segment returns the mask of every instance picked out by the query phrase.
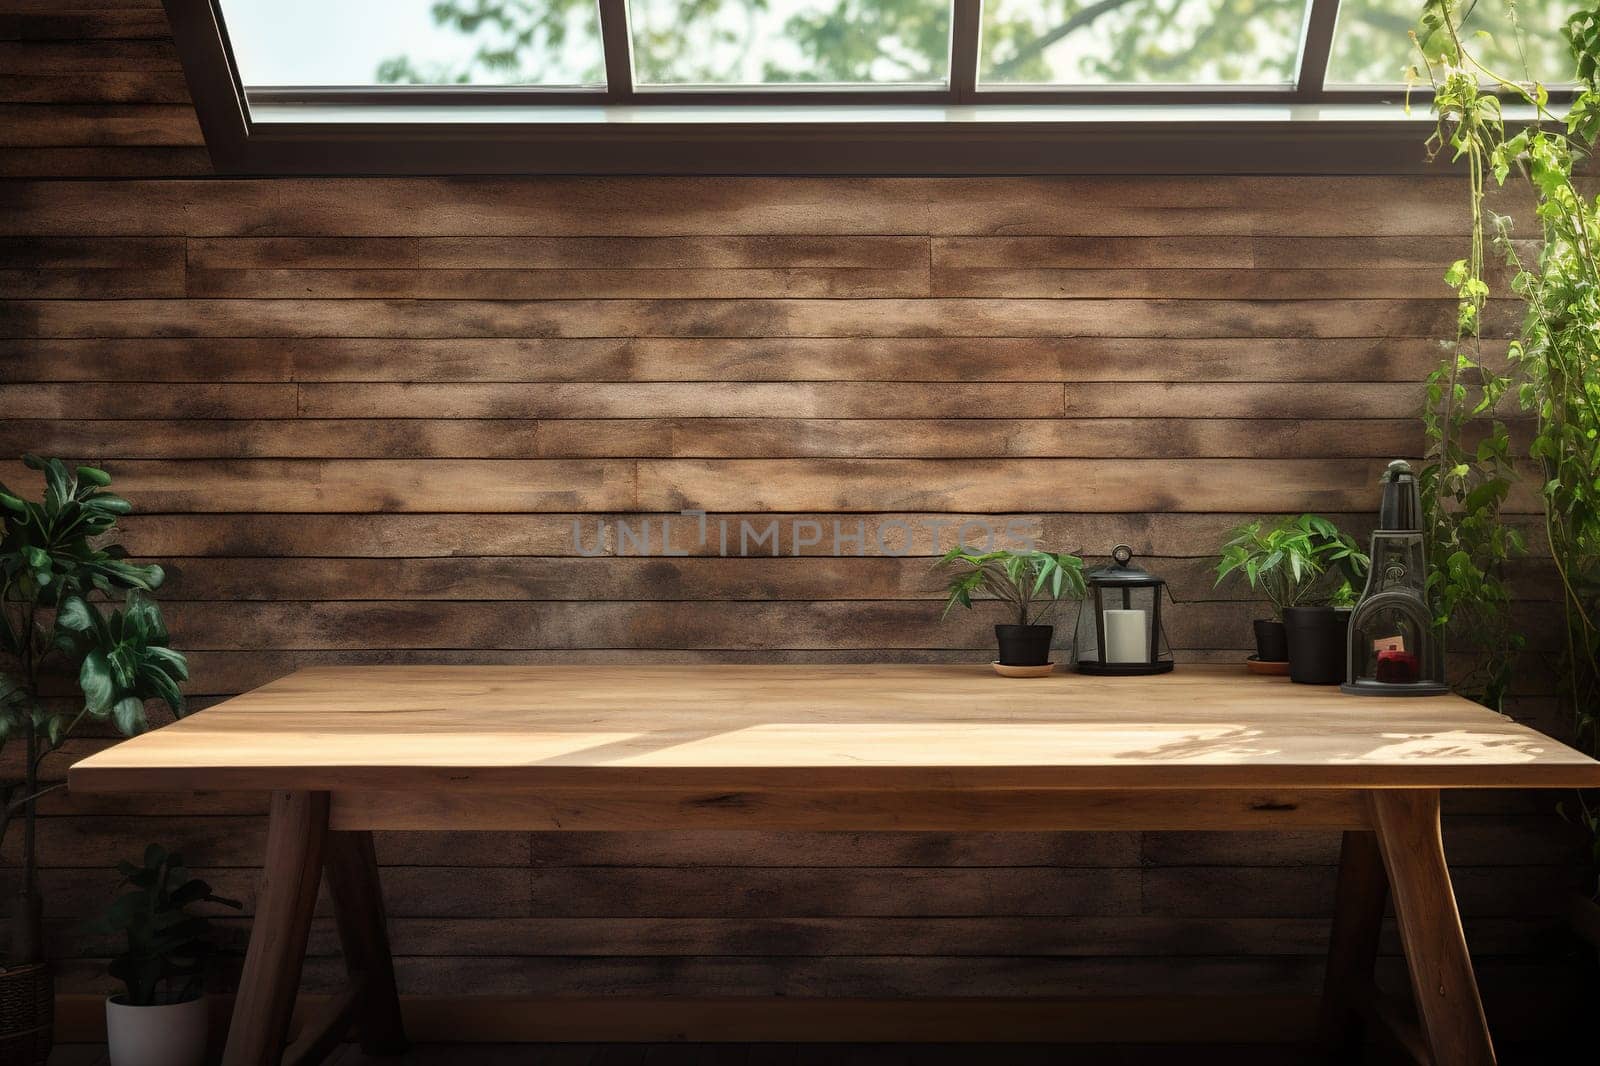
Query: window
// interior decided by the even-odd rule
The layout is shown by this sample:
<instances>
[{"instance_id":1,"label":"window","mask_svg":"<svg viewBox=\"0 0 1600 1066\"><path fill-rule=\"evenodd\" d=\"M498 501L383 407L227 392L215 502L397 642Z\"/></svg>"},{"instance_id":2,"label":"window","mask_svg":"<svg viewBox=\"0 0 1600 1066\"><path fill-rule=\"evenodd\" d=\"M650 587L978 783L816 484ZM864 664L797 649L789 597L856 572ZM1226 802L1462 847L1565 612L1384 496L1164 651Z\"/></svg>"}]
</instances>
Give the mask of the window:
<instances>
[{"instance_id":1,"label":"window","mask_svg":"<svg viewBox=\"0 0 1600 1066\"><path fill-rule=\"evenodd\" d=\"M216 0L244 90L269 102L394 86L430 89L441 102L462 89L568 90L599 100L673 104L695 90L730 102L750 96L815 98L820 90L842 91L870 104L885 88L919 93L930 102L1070 102L1084 94L1164 88L1180 94L1228 88L1236 98L1286 99L1311 87L1328 96L1401 86L1416 57L1408 38L1423 0ZM1566 11L1561 4L1480 0L1468 17L1468 30L1502 31L1481 50L1509 75L1557 84L1570 79L1571 61L1559 30ZM1520 34L1506 33L1508 11L1515 12Z\"/></svg>"},{"instance_id":2,"label":"window","mask_svg":"<svg viewBox=\"0 0 1600 1066\"><path fill-rule=\"evenodd\" d=\"M1053 85L1256 85L1289 88L1295 83L1308 7L1307 0L1135 0L1125 3L1054 3L1035 0L990 0L984 5L979 83Z\"/></svg>"},{"instance_id":3,"label":"window","mask_svg":"<svg viewBox=\"0 0 1600 1066\"><path fill-rule=\"evenodd\" d=\"M914 85L938 87L948 84L951 19L950 0L899 0L891 3L830 0L727 0L695 3L678 0L628 0L634 80L638 86Z\"/></svg>"},{"instance_id":4,"label":"window","mask_svg":"<svg viewBox=\"0 0 1600 1066\"><path fill-rule=\"evenodd\" d=\"M221 0L222 12L244 86L255 88L314 87L363 87L394 84L444 86L605 86L605 76L597 10L592 2L450 0Z\"/></svg>"},{"instance_id":5,"label":"window","mask_svg":"<svg viewBox=\"0 0 1600 1066\"><path fill-rule=\"evenodd\" d=\"M1502 0L1481 0L1466 15L1463 28L1469 33L1489 34L1474 41L1474 51L1494 70L1514 80L1539 80L1548 85L1570 83L1575 75L1573 59L1559 30L1574 7L1548 0L1505 5ZM1407 67L1417 64L1417 54L1407 38L1408 31L1416 24L1419 5L1415 0L1342 0L1326 79L1330 86L1402 85ZM1515 18L1521 33L1507 33L1508 13Z\"/></svg>"},{"instance_id":6,"label":"window","mask_svg":"<svg viewBox=\"0 0 1600 1066\"><path fill-rule=\"evenodd\" d=\"M1427 109L1398 107L1419 0L165 0L213 161L225 173L978 173L1273 172L1348 173L1420 171L1428 164L1418 145ZM1492 55L1509 72L1559 84L1568 67L1558 5L1521 0L1519 35L1503 34ZM1503 0L1479 0L1473 18L1486 27L1504 27Z\"/></svg>"}]
</instances>

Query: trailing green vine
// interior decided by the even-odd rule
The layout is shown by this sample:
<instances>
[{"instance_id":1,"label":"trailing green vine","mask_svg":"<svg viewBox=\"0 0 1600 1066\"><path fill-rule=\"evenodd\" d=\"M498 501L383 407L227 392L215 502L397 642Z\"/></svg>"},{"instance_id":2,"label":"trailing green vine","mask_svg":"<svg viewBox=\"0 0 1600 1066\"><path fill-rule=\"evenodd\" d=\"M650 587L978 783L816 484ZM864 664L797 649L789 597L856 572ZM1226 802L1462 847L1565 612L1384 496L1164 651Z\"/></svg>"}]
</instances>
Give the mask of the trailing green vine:
<instances>
[{"instance_id":1,"label":"trailing green vine","mask_svg":"<svg viewBox=\"0 0 1600 1066\"><path fill-rule=\"evenodd\" d=\"M1600 130L1600 9L1580 10L1568 20L1564 31L1575 59L1578 93L1564 117L1552 113L1547 89L1529 75L1518 81L1485 67L1465 44L1461 30L1464 0L1428 0L1418 44L1435 90L1434 111L1440 123L1429 148L1438 151L1448 144L1467 163L1473 209L1471 255L1453 266L1449 277L1461 300L1464 343L1475 354L1454 360L1452 371L1467 388L1430 380L1430 424L1430 446L1437 447L1440 483L1462 475L1460 458L1471 451L1463 442L1468 423L1449 407L1464 396L1478 414L1491 412L1509 387L1534 424L1527 454L1539 469L1545 533L1560 586L1565 638L1560 672L1563 695L1573 711L1577 743L1600 755L1600 451L1600 202L1582 192L1574 178L1574 168L1591 158ZM1526 303L1519 339L1509 345L1507 373L1484 369L1477 344L1489 291L1482 258L1487 231L1513 272L1509 289ZM1541 240L1530 258L1513 239L1512 220L1495 215L1486 231L1482 205L1486 176L1503 185L1514 172L1525 179L1534 199ZM1488 442L1471 455L1464 477L1489 485L1496 469L1510 475L1509 451L1497 422ZM1506 490L1488 490L1477 501L1448 487L1441 497L1459 503L1442 524L1459 527L1498 511ZM1501 98L1530 110L1532 120L1507 137ZM1595 864L1600 865L1600 811L1580 797L1580 816L1596 838ZM1492 562L1503 563L1483 529L1474 525L1464 536ZM1517 33L1515 5L1508 6L1512 33ZM1497 570L1495 597L1505 592Z\"/></svg>"},{"instance_id":2,"label":"trailing green vine","mask_svg":"<svg viewBox=\"0 0 1600 1066\"><path fill-rule=\"evenodd\" d=\"M1485 178L1492 170L1501 181L1497 151L1505 132L1501 102L1493 92L1485 92L1459 41L1459 0L1428 0L1420 32L1412 34L1434 88L1433 109L1439 121L1427 144L1430 159L1447 152L1467 167L1470 246L1466 257L1453 263L1444 278L1457 295L1456 336L1446 359L1427 379L1423 420L1426 446L1419 479L1429 532L1430 569L1429 592L1439 624L1468 667L1464 675L1458 670L1456 687L1492 707L1501 709L1523 641L1513 624L1505 564L1526 551L1523 535L1500 517L1514 477L1509 430L1496 414L1511 384L1507 372L1484 355L1483 333L1490 292L1486 274Z\"/></svg>"}]
</instances>

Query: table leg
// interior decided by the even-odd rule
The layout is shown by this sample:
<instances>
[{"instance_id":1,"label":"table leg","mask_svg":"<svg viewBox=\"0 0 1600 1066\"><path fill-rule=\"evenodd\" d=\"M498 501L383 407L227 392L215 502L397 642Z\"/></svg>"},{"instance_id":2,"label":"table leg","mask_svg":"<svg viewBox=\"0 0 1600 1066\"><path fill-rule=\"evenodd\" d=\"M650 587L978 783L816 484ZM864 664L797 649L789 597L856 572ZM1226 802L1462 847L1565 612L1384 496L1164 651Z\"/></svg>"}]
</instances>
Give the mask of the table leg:
<instances>
[{"instance_id":1,"label":"table leg","mask_svg":"<svg viewBox=\"0 0 1600 1066\"><path fill-rule=\"evenodd\" d=\"M328 831L329 796L325 793L278 792L272 793L263 877L222 1066L276 1066L282 1054L299 985L313 910L322 878L324 842Z\"/></svg>"},{"instance_id":2,"label":"table leg","mask_svg":"<svg viewBox=\"0 0 1600 1066\"><path fill-rule=\"evenodd\" d=\"M348 974L353 984L360 984L363 999L355 1017L355 1031L363 1051L371 1055L397 1055L407 1048L398 999L393 962L388 939L386 916L371 833L366 831L337 831L329 833L325 872Z\"/></svg>"},{"instance_id":3,"label":"table leg","mask_svg":"<svg viewBox=\"0 0 1600 1066\"><path fill-rule=\"evenodd\" d=\"M1388 875L1415 1000L1433 1057L1442 1066L1494 1066L1495 1056L1465 940L1444 854L1440 824L1440 799L1438 790L1375 790L1372 800L1378 840Z\"/></svg>"},{"instance_id":4,"label":"table leg","mask_svg":"<svg viewBox=\"0 0 1600 1066\"><path fill-rule=\"evenodd\" d=\"M1355 1051L1361 1036L1361 1012L1375 994L1374 973L1383 917L1388 896L1388 884L1375 832L1363 830L1343 833L1335 909L1319 1019L1319 1040L1330 1061L1342 1061Z\"/></svg>"}]
</instances>

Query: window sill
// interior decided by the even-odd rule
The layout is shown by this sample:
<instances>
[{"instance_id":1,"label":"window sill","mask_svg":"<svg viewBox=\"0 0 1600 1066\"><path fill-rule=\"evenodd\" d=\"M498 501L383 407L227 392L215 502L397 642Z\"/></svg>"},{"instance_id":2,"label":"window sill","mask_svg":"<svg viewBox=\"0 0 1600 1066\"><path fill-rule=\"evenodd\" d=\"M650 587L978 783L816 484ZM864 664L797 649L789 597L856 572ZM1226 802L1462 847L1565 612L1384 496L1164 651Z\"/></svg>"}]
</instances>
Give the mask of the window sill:
<instances>
[{"instance_id":1,"label":"window sill","mask_svg":"<svg viewBox=\"0 0 1600 1066\"><path fill-rule=\"evenodd\" d=\"M1432 125L1425 99L1407 115L1401 93L1391 101L1347 103L1151 104L898 104L883 106L855 104L824 105L735 103L727 104L477 104L466 101L443 104L408 104L317 102L251 102L251 127L261 130L329 126L420 127L483 126L525 129L587 127L862 127L896 129L911 127L1010 128L1025 126L1054 129L1236 126L1241 128L1288 125L1334 129L1346 126L1401 126L1416 130ZM1515 109L1507 108L1507 117L1516 119Z\"/></svg>"},{"instance_id":2,"label":"window sill","mask_svg":"<svg viewBox=\"0 0 1600 1066\"><path fill-rule=\"evenodd\" d=\"M1436 172L1448 164L1429 164L1423 145L1433 125L1425 105L1407 113L1399 103L1183 105L905 105L890 106L724 105L373 105L306 103L256 105L237 136L221 147L209 137L217 169L233 174L492 174L831 175L940 176L1031 174L1395 174Z\"/></svg>"}]
</instances>

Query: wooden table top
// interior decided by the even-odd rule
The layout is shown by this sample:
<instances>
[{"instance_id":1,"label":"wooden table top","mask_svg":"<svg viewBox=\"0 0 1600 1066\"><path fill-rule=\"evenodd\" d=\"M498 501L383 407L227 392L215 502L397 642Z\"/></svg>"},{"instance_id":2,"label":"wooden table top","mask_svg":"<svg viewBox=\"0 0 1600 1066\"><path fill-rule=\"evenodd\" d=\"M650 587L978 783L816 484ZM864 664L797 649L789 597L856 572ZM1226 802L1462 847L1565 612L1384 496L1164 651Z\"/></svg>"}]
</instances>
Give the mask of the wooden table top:
<instances>
[{"instance_id":1,"label":"wooden table top","mask_svg":"<svg viewBox=\"0 0 1600 1066\"><path fill-rule=\"evenodd\" d=\"M520 789L566 787L769 788L1191 788L1600 787L1600 762L1460 697L1366 698L1244 674L1241 667L1181 666L1171 674L1131 679L1062 674L1043 679L1004 679L977 665L396 666L307 669L78 762L70 771L70 787L81 791Z\"/></svg>"}]
</instances>

